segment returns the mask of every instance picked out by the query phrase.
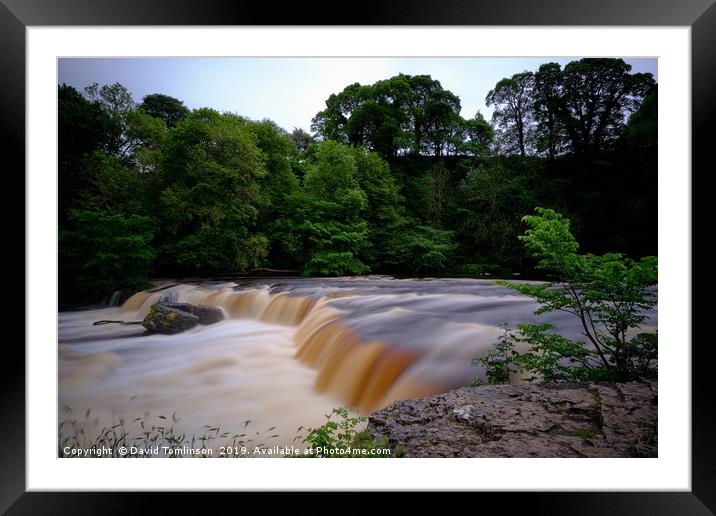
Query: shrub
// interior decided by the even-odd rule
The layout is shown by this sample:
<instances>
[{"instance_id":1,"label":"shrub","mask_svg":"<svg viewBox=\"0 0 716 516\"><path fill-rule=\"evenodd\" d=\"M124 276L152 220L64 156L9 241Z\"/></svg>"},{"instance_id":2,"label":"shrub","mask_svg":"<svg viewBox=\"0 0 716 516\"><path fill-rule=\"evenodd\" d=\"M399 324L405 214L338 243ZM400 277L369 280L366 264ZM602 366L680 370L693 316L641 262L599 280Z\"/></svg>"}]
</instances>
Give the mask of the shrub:
<instances>
[{"instance_id":1,"label":"shrub","mask_svg":"<svg viewBox=\"0 0 716 516\"><path fill-rule=\"evenodd\" d=\"M310 260L306 265L303 272L304 276L311 276L313 275L328 276L360 275L369 272L369 268L358 259L350 252L342 252L320 251L312 255Z\"/></svg>"},{"instance_id":2,"label":"shrub","mask_svg":"<svg viewBox=\"0 0 716 516\"><path fill-rule=\"evenodd\" d=\"M499 270L499 265L488 263L467 263L462 265L455 268L454 273L460 275L477 275L492 274Z\"/></svg>"},{"instance_id":3,"label":"shrub","mask_svg":"<svg viewBox=\"0 0 716 516\"><path fill-rule=\"evenodd\" d=\"M307 452L298 457L339 458L388 458L402 455L402 448L397 446L395 450L389 450L387 437L379 442L374 440L366 429L359 430L358 428L367 421L366 417L354 415L348 408L334 408L331 414L326 415L327 422L316 428L307 428L305 436L300 433L305 429L299 427L297 436L294 440L301 440L307 447Z\"/></svg>"},{"instance_id":4,"label":"shrub","mask_svg":"<svg viewBox=\"0 0 716 516\"><path fill-rule=\"evenodd\" d=\"M630 337L647 319L645 312L657 305L656 292L651 288L657 284L657 258L652 256L634 260L617 253L609 253L601 256L577 253L578 244L569 230L569 220L552 210L537 207L535 215L522 218L530 227L520 238L532 256L539 260L537 268L545 271L553 280L539 284L516 283L507 281L496 282L535 299L540 305L535 315L556 311L567 312L579 319L585 341L572 341L554 332L554 327L546 324L520 324L515 331L508 329L493 351L477 360L488 367L487 380L503 380L510 366L531 373L530 379L587 381L592 380L627 381L643 377L655 376L657 371L657 333L639 333ZM526 353L518 354L514 348L520 342L530 346Z\"/></svg>"}]
</instances>

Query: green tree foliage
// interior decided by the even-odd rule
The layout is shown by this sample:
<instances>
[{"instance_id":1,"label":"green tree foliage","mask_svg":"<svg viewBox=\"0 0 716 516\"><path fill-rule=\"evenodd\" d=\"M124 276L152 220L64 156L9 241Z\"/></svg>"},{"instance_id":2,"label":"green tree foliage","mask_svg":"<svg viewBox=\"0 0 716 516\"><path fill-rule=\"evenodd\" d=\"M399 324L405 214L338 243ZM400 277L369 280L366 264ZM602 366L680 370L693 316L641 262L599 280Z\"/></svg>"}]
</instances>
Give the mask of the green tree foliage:
<instances>
[{"instance_id":1,"label":"green tree foliage","mask_svg":"<svg viewBox=\"0 0 716 516\"><path fill-rule=\"evenodd\" d=\"M363 217L366 222L369 244L363 253L367 265L373 270L381 270L385 256L392 253L395 241L404 230L408 220L404 205L404 199L400 193L399 184L389 166L380 156L361 147L355 147L352 154L356 164L356 177L358 185L365 194L367 203Z\"/></svg>"},{"instance_id":2,"label":"green tree foliage","mask_svg":"<svg viewBox=\"0 0 716 516\"><path fill-rule=\"evenodd\" d=\"M499 132L502 151L506 153L518 153L522 157L526 156L530 129L532 121L532 94L534 86L534 73L524 71L499 81L493 90L488 93L486 100L487 106L494 106L493 121Z\"/></svg>"},{"instance_id":3,"label":"green tree foliage","mask_svg":"<svg viewBox=\"0 0 716 516\"><path fill-rule=\"evenodd\" d=\"M315 137L298 128L289 133L269 120L254 121L208 109L188 110L180 100L160 93L145 96L138 105L122 84L90 85L82 93L67 85L58 86L60 267L63 275L62 303L84 290L86 302L95 302L117 284L140 284L137 276L234 273L265 267L295 270L306 275L377 274L422 275L534 272L545 275L518 240L521 215L536 206L550 206L569 216L574 233L586 251L601 254L614 248L636 258L656 253L656 180L657 90L650 75L630 73L629 66L619 59L584 59L561 68L556 62L500 81L488 95L496 114L491 124L478 113L472 119L462 119L460 99L429 75L399 75L367 85L352 84L326 99L326 107L313 118ZM68 250L93 228L116 219L122 221L146 220L153 232L144 241L155 257L135 270L132 264L118 263L108 282L88 282L81 266L82 253ZM120 281L115 275L126 268L134 281ZM114 253L119 261L132 259L129 254ZM82 281L88 289L71 288Z\"/></svg>"},{"instance_id":4,"label":"green tree foliage","mask_svg":"<svg viewBox=\"0 0 716 516\"><path fill-rule=\"evenodd\" d=\"M137 108L130 92L121 84L104 85L100 87L96 82L84 89L86 98L100 107L109 119L109 125L107 133L107 149L108 153L124 156L130 149L131 145L129 133L130 115Z\"/></svg>"},{"instance_id":5,"label":"green tree foliage","mask_svg":"<svg viewBox=\"0 0 716 516\"><path fill-rule=\"evenodd\" d=\"M568 63L563 70L558 63L545 63L534 73L526 71L501 80L486 96L487 105L495 107L493 118L501 153L524 155L531 154L545 155L552 159L570 149L574 154L593 156L612 149L624 131L626 122L655 84L651 74L631 73L631 67L621 59L609 58L587 58Z\"/></svg>"},{"instance_id":6,"label":"green tree foliage","mask_svg":"<svg viewBox=\"0 0 716 516\"><path fill-rule=\"evenodd\" d=\"M388 253L384 257L384 263L399 272L421 275L438 274L445 274L453 264L453 259L457 245L453 231L443 230L424 225L418 225L417 220L411 224L406 224L401 232L395 235Z\"/></svg>"},{"instance_id":7,"label":"green tree foliage","mask_svg":"<svg viewBox=\"0 0 716 516\"><path fill-rule=\"evenodd\" d=\"M638 110L631 115L626 126L624 134L624 141L626 145L632 148L646 148L656 146L658 139L658 90L655 85L650 93L645 97Z\"/></svg>"},{"instance_id":8,"label":"green tree foliage","mask_svg":"<svg viewBox=\"0 0 716 516\"><path fill-rule=\"evenodd\" d=\"M462 253L479 263L497 263L518 268L525 257L517 238L521 231L521 219L523 214L531 209L538 200L539 188L536 177L511 168L508 163L497 160L488 165L483 164L469 168L464 178L458 185L457 200L458 209L456 213L458 238L463 246Z\"/></svg>"},{"instance_id":9,"label":"green tree foliage","mask_svg":"<svg viewBox=\"0 0 716 516\"><path fill-rule=\"evenodd\" d=\"M260 189L260 182L266 174L264 157L257 145L257 138L246 120L234 115L224 114L208 109L201 109L194 112L169 132L163 144L157 217L160 221L159 259L163 266L185 272L194 271L246 270L257 265L257 257L265 256L265 238L257 231L256 224L260 206L266 201Z\"/></svg>"},{"instance_id":10,"label":"green tree foliage","mask_svg":"<svg viewBox=\"0 0 716 516\"><path fill-rule=\"evenodd\" d=\"M556 311L567 312L580 320L584 341L572 341L557 334L551 325L522 324L517 326L517 332L508 332L499 350L506 364L513 362L517 367L545 380L595 380L628 381L636 378L656 375L657 337L655 333L639 332L640 326L647 321L646 311L656 306L657 300L653 287L657 282L657 258L650 256L635 261L617 253L598 255L578 253L578 244L570 231L569 220L550 209L536 208L536 213L522 219L530 227L520 238L529 252L538 260L537 267L553 277L552 281L538 284L497 281L536 300L540 306L535 315ZM526 343L531 347L525 354L513 354L508 344Z\"/></svg>"},{"instance_id":11,"label":"green tree foliage","mask_svg":"<svg viewBox=\"0 0 716 516\"><path fill-rule=\"evenodd\" d=\"M487 383L509 383L511 375L517 373L527 373L526 380L530 382L538 380L547 383L565 380L574 381L583 381L607 379L613 379L612 375L606 374L599 368L595 369L589 361L590 351L580 342L571 341L556 333L552 325L518 324L516 331L504 326L503 334L493 348L482 356L473 360L473 365L484 365ZM527 346L528 350L522 354L517 351L515 346ZM480 385L483 381L476 379L472 385Z\"/></svg>"},{"instance_id":12,"label":"green tree foliage","mask_svg":"<svg viewBox=\"0 0 716 516\"><path fill-rule=\"evenodd\" d=\"M106 150L109 154L113 154L129 162L137 160L136 153L143 147L152 148L158 145L163 135L166 125L162 119L153 117L138 108L127 88L118 83L99 87L97 82L85 88L85 96L94 103L100 106L109 121L108 125Z\"/></svg>"},{"instance_id":13,"label":"green tree foliage","mask_svg":"<svg viewBox=\"0 0 716 516\"><path fill-rule=\"evenodd\" d=\"M352 150L357 167L359 185L366 195L367 208L363 217L367 223L368 245L363 255L371 270L404 274L426 274L445 273L451 267L457 246L454 231L438 229L430 225L425 225L409 214L405 207L404 199L399 190L399 183L387 162L383 160L376 154L357 146ZM449 173L443 162L438 162L427 172L441 188L437 189L443 197L432 200L440 204L432 215L439 216L446 207L449 184ZM427 199L430 191L423 184L423 193Z\"/></svg>"},{"instance_id":14,"label":"green tree foliage","mask_svg":"<svg viewBox=\"0 0 716 516\"><path fill-rule=\"evenodd\" d=\"M157 94L146 95L139 106L139 109L150 116L161 119L165 122L166 126L170 128L174 127L189 114L189 109L184 106L183 102L173 97L157 93Z\"/></svg>"},{"instance_id":15,"label":"green tree foliage","mask_svg":"<svg viewBox=\"0 0 716 516\"><path fill-rule=\"evenodd\" d=\"M150 179L146 174L142 174L137 168L128 167L125 162L116 156L100 152L94 152L85 155L81 163L82 170L92 171L87 180L92 182L84 187L76 200L78 205L84 210L99 211L110 213L120 213L125 215L140 214L148 215L147 206L150 200L145 193Z\"/></svg>"},{"instance_id":16,"label":"green tree foliage","mask_svg":"<svg viewBox=\"0 0 716 516\"><path fill-rule=\"evenodd\" d=\"M429 146L429 152L438 157L455 150L456 145L461 143L461 131L464 121L459 115L461 107L459 98L451 92L443 89L437 81L425 103L420 122Z\"/></svg>"},{"instance_id":17,"label":"green tree foliage","mask_svg":"<svg viewBox=\"0 0 716 516\"><path fill-rule=\"evenodd\" d=\"M562 74L562 83L563 121L573 151L582 154L596 154L611 147L622 133L629 115L635 111L655 83L651 74L638 73L630 74L631 66L620 59L604 58L586 58L566 64Z\"/></svg>"},{"instance_id":18,"label":"green tree foliage","mask_svg":"<svg viewBox=\"0 0 716 516\"><path fill-rule=\"evenodd\" d=\"M462 141L458 140L457 145L460 151L468 155L475 157L482 157L487 156L494 138L494 129L485 119L479 111L475 117L464 121L462 127Z\"/></svg>"},{"instance_id":19,"label":"green tree foliage","mask_svg":"<svg viewBox=\"0 0 716 516\"><path fill-rule=\"evenodd\" d=\"M294 151L299 154L305 152L312 143L316 143L314 137L302 129L300 128L294 128L294 130L288 135L294 147Z\"/></svg>"},{"instance_id":20,"label":"green tree foliage","mask_svg":"<svg viewBox=\"0 0 716 516\"><path fill-rule=\"evenodd\" d=\"M297 437L293 440L299 440L306 445L306 453L291 457L310 458L377 458L400 457L404 452L403 447L390 448L387 438L377 442L370 436L370 432L364 428L367 417L357 415L354 410L345 407L333 408L331 413L326 415L326 422L319 427L306 429L299 427L297 431Z\"/></svg>"},{"instance_id":21,"label":"green tree foliage","mask_svg":"<svg viewBox=\"0 0 716 516\"><path fill-rule=\"evenodd\" d=\"M291 138L283 129L269 119L257 122L251 122L247 128L256 136L256 143L263 156L266 174L258 179L258 188L261 193L256 224L258 228L265 228L266 251L263 259L250 262L254 268L269 263L282 267L292 266L295 243L293 236L286 231L287 222L291 214L291 198L299 188L299 181L294 172L291 160L296 151Z\"/></svg>"},{"instance_id":22,"label":"green tree foliage","mask_svg":"<svg viewBox=\"0 0 716 516\"><path fill-rule=\"evenodd\" d=\"M61 223L65 223L70 209L80 207L79 198L84 196L85 192L93 188L96 183L91 170L84 164L85 156L107 148L110 120L99 103L88 100L74 88L63 84L58 89L58 132L59 218Z\"/></svg>"},{"instance_id":23,"label":"green tree foliage","mask_svg":"<svg viewBox=\"0 0 716 516\"><path fill-rule=\"evenodd\" d=\"M457 146L462 140L455 142L455 135L460 133L464 121L460 116L460 99L451 92L442 88L441 83L427 76L412 76L402 74L366 87L357 83L348 86L340 93L331 95L326 102L326 108L314 117L312 127L321 137L354 145L362 145L386 158L393 158L401 154L426 152L438 156L451 151L455 152Z\"/></svg>"},{"instance_id":24,"label":"green tree foliage","mask_svg":"<svg viewBox=\"0 0 716 516\"><path fill-rule=\"evenodd\" d=\"M358 181L358 169L353 151L350 147L329 140L319 144L308 160L302 188L293 198L295 209L293 228L300 237L300 246L304 265L303 275L321 275L328 276L365 274L369 269L360 258L368 245L367 232L368 225L363 216L368 203L366 194L361 190Z\"/></svg>"},{"instance_id":25,"label":"green tree foliage","mask_svg":"<svg viewBox=\"0 0 716 516\"><path fill-rule=\"evenodd\" d=\"M504 332L498 339L497 343L489 350L481 356L472 360L472 366L484 366L486 383L491 384L502 384L509 383L510 379L510 374L516 372L514 367L516 359L519 355L514 346L516 335L504 324L500 325ZM479 386L485 383L481 378L476 378L471 382L471 386Z\"/></svg>"},{"instance_id":26,"label":"green tree foliage","mask_svg":"<svg viewBox=\"0 0 716 516\"><path fill-rule=\"evenodd\" d=\"M538 154L546 154L551 160L564 151L565 141L565 132L563 120L563 106L562 99L563 91L561 66L556 63L547 63L540 66L534 75L534 84L532 94L532 100L533 118L535 122L533 138L535 148Z\"/></svg>"},{"instance_id":27,"label":"green tree foliage","mask_svg":"<svg viewBox=\"0 0 716 516\"><path fill-rule=\"evenodd\" d=\"M422 179L420 187L421 195L421 204L424 205L426 222L435 227L444 227L446 212L448 208L449 198L451 190L451 181L450 172L443 161L438 161L433 165L427 169Z\"/></svg>"},{"instance_id":28,"label":"green tree foliage","mask_svg":"<svg viewBox=\"0 0 716 516\"><path fill-rule=\"evenodd\" d=\"M148 287L147 278L151 269L155 256L151 243L155 230L154 224L149 217L134 215L111 214L101 211L88 211L72 210L69 215L68 229L61 229L59 235L59 282L61 294L61 305L101 301L101 297L115 290L123 288L133 288L140 289Z\"/></svg>"},{"instance_id":29,"label":"green tree foliage","mask_svg":"<svg viewBox=\"0 0 716 516\"><path fill-rule=\"evenodd\" d=\"M164 123L154 124L149 116L136 114L131 96L122 86L101 87L92 86L85 97L71 87L61 86L58 91L59 143L59 263L62 305L97 301L115 289L148 286L147 279L152 270L155 254L152 241L156 228L148 208L151 198L148 194L149 176L142 173L137 165L140 155L147 156L163 137ZM142 146L136 146L135 163L118 151L120 119L127 123L123 126L127 139L142 138Z\"/></svg>"}]
</instances>

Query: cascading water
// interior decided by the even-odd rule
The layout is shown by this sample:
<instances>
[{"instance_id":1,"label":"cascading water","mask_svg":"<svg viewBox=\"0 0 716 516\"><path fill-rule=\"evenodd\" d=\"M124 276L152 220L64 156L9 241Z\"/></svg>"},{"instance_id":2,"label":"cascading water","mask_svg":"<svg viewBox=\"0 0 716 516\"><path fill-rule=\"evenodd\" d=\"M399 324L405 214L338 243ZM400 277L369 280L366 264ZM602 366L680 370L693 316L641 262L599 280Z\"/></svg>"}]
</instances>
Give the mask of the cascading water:
<instances>
[{"instance_id":1,"label":"cascading water","mask_svg":"<svg viewBox=\"0 0 716 516\"><path fill-rule=\"evenodd\" d=\"M535 303L489 281L448 279L402 280L380 277L359 278L254 280L237 283L178 284L135 294L120 307L59 313L59 403L80 414L90 408L98 426L111 426L119 416L129 420L149 414L178 415L180 432L199 435L207 425L232 432L242 429L248 419L251 432L275 428L262 445L290 446L299 426L319 426L334 406L355 406L365 415L396 400L433 394L460 387L483 372L470 361L488 350L502 333L499 325L535 321ZM144 335L140 325L92 325L97 319L139 321L160 299L221 307L228 319L210 326L199 326L179 335ZM568 314L541 316L538 321L554 323L566 337L577 338L580 329ZM656 326L656 313L652 313L648 325Z\"/></svg>"}]
</instances>

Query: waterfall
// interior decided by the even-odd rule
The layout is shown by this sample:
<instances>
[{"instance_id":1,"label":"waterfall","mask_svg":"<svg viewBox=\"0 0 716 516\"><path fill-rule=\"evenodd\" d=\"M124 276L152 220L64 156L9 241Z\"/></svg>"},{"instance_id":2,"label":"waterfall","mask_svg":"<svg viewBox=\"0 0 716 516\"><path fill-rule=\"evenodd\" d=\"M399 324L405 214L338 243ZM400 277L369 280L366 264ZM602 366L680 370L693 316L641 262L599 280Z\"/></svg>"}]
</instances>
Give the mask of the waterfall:
<instances>
[{"instance_id":1,"label":"waterfall","mask_svg":"<svg viewBox=\"0 0 716 516\"><path fill-rule=\"evenodd\" d=\"M203 425L218 425L235 431L248 419L265 428L279 426L282 444L290 444L298 426L319 426L334 406L355 406L364 416L397 400L444 392L465 385L485 371L470 362L490 349L502 334L500 323L541 322L554 323L567 338L579 338L579 327L568 314L533 315L536 305L532 300L484 280L397 280L372 276L368 278L255 280L236 283L175 284L134 294L119 307L59 313L59 351L60 405L101 413L106 423L117 413L139 417L148 412L178 413L183 431L200 432ZM104 319L142 320L154 303L163 300L212 305L223 309L228 319L210 326L198 326L181 334L142 336L142 326L92 325L92 321ZM656 312L647 325L656 326Z\"/></svg>"},{"instance_id":2,"label":"waterfall","mask_svg":"<svg viewBox=\"0 0 716 516\"><path fill-rule=\"evenodd\" d=\"M162 299L169 299L196 304L205 304L220 307L233 319L252 319L266 323L297 327L293 337L296 359L317 371L314 387L318 392L326 392L337 398L343 404L359 408L361 412L368 413L383 405L381 401L402 373L414 362L422 356L422 352L397 348L387 341L374 340L364 341L341 317L342 311L332 308L331 301L351 297L351 293L331 292L319 298L291 295L285 292L271 293L269 288L239 290L229 287L210 290L199 286L179 285L167 291L155 292L149 291L139 292L127 300L121 308L123 312L136 312L142 318L152 305ZM414 392L427 393L439 392L439 386L428 387L424 385Z\"/></svg>"}]
</instances>

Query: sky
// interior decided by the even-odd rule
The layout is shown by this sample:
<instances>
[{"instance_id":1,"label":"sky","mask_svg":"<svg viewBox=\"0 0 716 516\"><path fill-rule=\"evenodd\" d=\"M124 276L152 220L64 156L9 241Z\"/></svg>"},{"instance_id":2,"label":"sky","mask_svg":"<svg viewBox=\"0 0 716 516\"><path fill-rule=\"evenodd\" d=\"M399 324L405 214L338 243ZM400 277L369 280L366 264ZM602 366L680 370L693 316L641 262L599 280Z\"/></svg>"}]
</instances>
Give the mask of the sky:
<instances>
[{"instance_id":1,"label":"sky","mask_svg":"<svg viewBox=\"0 0 716 516\"><path fill-rule=\"evenodd\" d=\"M470 119L479 110L489 121L493 111L484 104L486 95L500 79L526 70L534 71L544 62L556 62L562 65L579 58L449 58L63 58L58 60L58 84L68 84L80 90L94 82L100 85L118 82L128 88L138 103L147 94L160 93L181 99L188 108L210 107L222 112L228 111L256 120L269 118L288 131L298 127L310 132L311 118L325 107L325 99L352 83L370 84L402 73L412 75L429 75L461 98L462 116ZM657 58L624 58L632 67L632 72L650 72L657 81Z\"/></svg>"}]
</instances>

